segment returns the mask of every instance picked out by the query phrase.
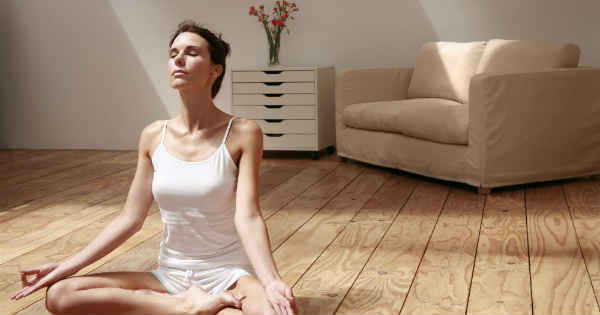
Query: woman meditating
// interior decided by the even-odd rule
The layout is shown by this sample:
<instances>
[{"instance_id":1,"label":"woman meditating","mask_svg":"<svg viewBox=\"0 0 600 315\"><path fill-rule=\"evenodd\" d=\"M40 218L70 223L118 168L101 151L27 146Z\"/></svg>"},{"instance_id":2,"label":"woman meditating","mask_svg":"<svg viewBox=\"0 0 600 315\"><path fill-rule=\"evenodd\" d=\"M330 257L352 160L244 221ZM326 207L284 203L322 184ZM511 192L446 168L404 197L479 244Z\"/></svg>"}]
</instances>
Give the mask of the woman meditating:
<instances>
[{"instance_id":1,"label":"woman meditating","mask_svg":"<svg viewBox=\"0 0 600 315\"><path fill-rule=\"evenodd\" d=\"M267 230L259 208L258 191L259 168L262 157L262 130L254 121L231 116L215 107L213 100L220 88L226 68L225 60L231 47L219 36L191 21L183 21L170 39L168 70L170 86L179 91L182 104L180 115L170 120L152 122L140 134L137 167L122 214L108 225L87 247L67 260L21 271L23 288L11 298L18 299L46 286L46 308L55 314L295 314L297 310L291 288L281 280L272 256ZM159 206L164 228L157 269L147 272L113 272L74 276L77 272L108 254L140 230L154 199Z\"/></svg>"}]
</instances>

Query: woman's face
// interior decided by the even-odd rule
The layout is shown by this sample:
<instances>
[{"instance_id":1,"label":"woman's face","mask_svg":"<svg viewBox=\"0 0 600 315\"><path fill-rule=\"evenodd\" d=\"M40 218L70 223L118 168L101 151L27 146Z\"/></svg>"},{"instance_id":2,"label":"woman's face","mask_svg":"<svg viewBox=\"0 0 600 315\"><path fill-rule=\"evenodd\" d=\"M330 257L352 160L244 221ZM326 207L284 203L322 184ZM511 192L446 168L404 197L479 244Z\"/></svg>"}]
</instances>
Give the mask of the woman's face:
<instances>
[{"instance_id":1,"label":"woman's face","mask_svg":"<svg viewBox=\"0 0 600 315\"><path fill-rule=\"evenodd\" d=\"M170 87L178 89L190 87L206 89L210 95L212 85L221 73L222 69L222 65L213 65L210 58L209 43L198 34L190 32L183 32L176 37L168 51L169 55L168 70ZM183 73L176 73L176 71L183 71Z\"/></svg>"}]
</instances>

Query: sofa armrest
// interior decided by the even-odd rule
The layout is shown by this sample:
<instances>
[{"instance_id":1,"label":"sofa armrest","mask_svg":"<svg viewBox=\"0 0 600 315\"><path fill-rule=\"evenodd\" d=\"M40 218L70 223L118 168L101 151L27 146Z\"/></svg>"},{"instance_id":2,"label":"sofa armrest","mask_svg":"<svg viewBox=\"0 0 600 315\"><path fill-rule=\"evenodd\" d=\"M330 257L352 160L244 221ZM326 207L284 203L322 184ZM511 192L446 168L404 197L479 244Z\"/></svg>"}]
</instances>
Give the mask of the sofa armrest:
<instances>
[{"instance_id":1,"label":"sofa armrest","mask_svg":"<svg viewBox=\"0 0 600 315\"><path fill-rule=\"evenodd\" d=\"M469 125L469 145L472 149L471 162L479 165L482 187L491 187L515 184L514 178L522 178L521 183L527 182L527 176L538 181L586 175L600 170L600 68L574 68L541 71L497 74L480 74L473 77L470 84Z\"/></svg>"},{"instance_id":2,"label":"sofa armrest","mask_svg":"<svg viewBox=\"0 0 600 315\"><path fill-rule=\"evenodd\" d=\"M341 131L344 127L342 116L345 107L351 104L366 102L371 102L391 100L406 99L408 88L413 70L412 68L403 68L389 67L387 68L373 68L349 69L336 74L335 85L335 110L336 132L336 140L339 144Z\"/></svg>"}]
</instances>

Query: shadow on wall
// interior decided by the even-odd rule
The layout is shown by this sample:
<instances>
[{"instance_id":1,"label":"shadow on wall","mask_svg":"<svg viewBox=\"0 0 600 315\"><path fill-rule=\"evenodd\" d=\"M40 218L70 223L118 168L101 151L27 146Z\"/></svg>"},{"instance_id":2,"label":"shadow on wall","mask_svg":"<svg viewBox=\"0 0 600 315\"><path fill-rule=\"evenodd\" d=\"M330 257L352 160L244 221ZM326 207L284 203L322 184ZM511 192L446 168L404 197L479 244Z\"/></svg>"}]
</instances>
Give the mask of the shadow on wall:
<instances>
[{"instance_id":1,"label":"shadow on wall","mask_svg":"<svg viewBox=\"0 0 600 315\"><path fill-rule=\"evenodd\" d=\"M3 73L0 83L0 148L6 148L12 131L9 127L9 121L14 116L11 101L8 94L15 91L14 81L12 77L11 64L15 57L9 53L15 49L14 39L16 30L14 23L14 19L10 13L10 6L8 1L0 1L0 17L2 32L0 32L0 42L3 48L0 51L0 67Z\"/></svg>"},{"instance_id":2,"label":"shadow on wall","mask_svg":"<svg viewBox=\"0 0 600 315\"><path fill-rule=\"evenodd\" d=\"M9 48L1 60L9 60L10 64L6 68L6 77L10 78L7 96L3 95L3 106L0 124L4 130L0 139L0 148L94 149L136 149L142 128L156 119L166 119L168 114L126 35L109 4L105 1L85 2L65 0L48 2L41 0L22 1L14 0L4 0L2 4L3 21L7 23L4 41Z\"/></svg>"}]
</instances>

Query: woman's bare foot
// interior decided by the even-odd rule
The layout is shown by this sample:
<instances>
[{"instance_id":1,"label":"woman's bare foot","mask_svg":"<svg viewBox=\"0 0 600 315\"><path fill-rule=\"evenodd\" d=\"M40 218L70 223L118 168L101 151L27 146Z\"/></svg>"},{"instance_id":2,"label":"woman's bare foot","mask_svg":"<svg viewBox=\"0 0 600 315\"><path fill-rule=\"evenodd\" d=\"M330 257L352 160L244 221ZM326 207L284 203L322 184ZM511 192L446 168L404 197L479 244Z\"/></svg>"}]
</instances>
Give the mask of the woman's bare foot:
<instances>
[{"instance_id":1,"label":"woman's bare foot","mask_svg":"<svg viewBox=\"0 0 600 315\"><path fill-rule=\"evenodd\" d=\"M218 295L213 295L209 294L204 290L196 286L192 286L183 293L184 300L191 308L194 314L205 315L213 315L225 307L230 306L241 309L241 302L246 296L237 296L230 292L224 292Z\"/></svg>"}]
</instances>

